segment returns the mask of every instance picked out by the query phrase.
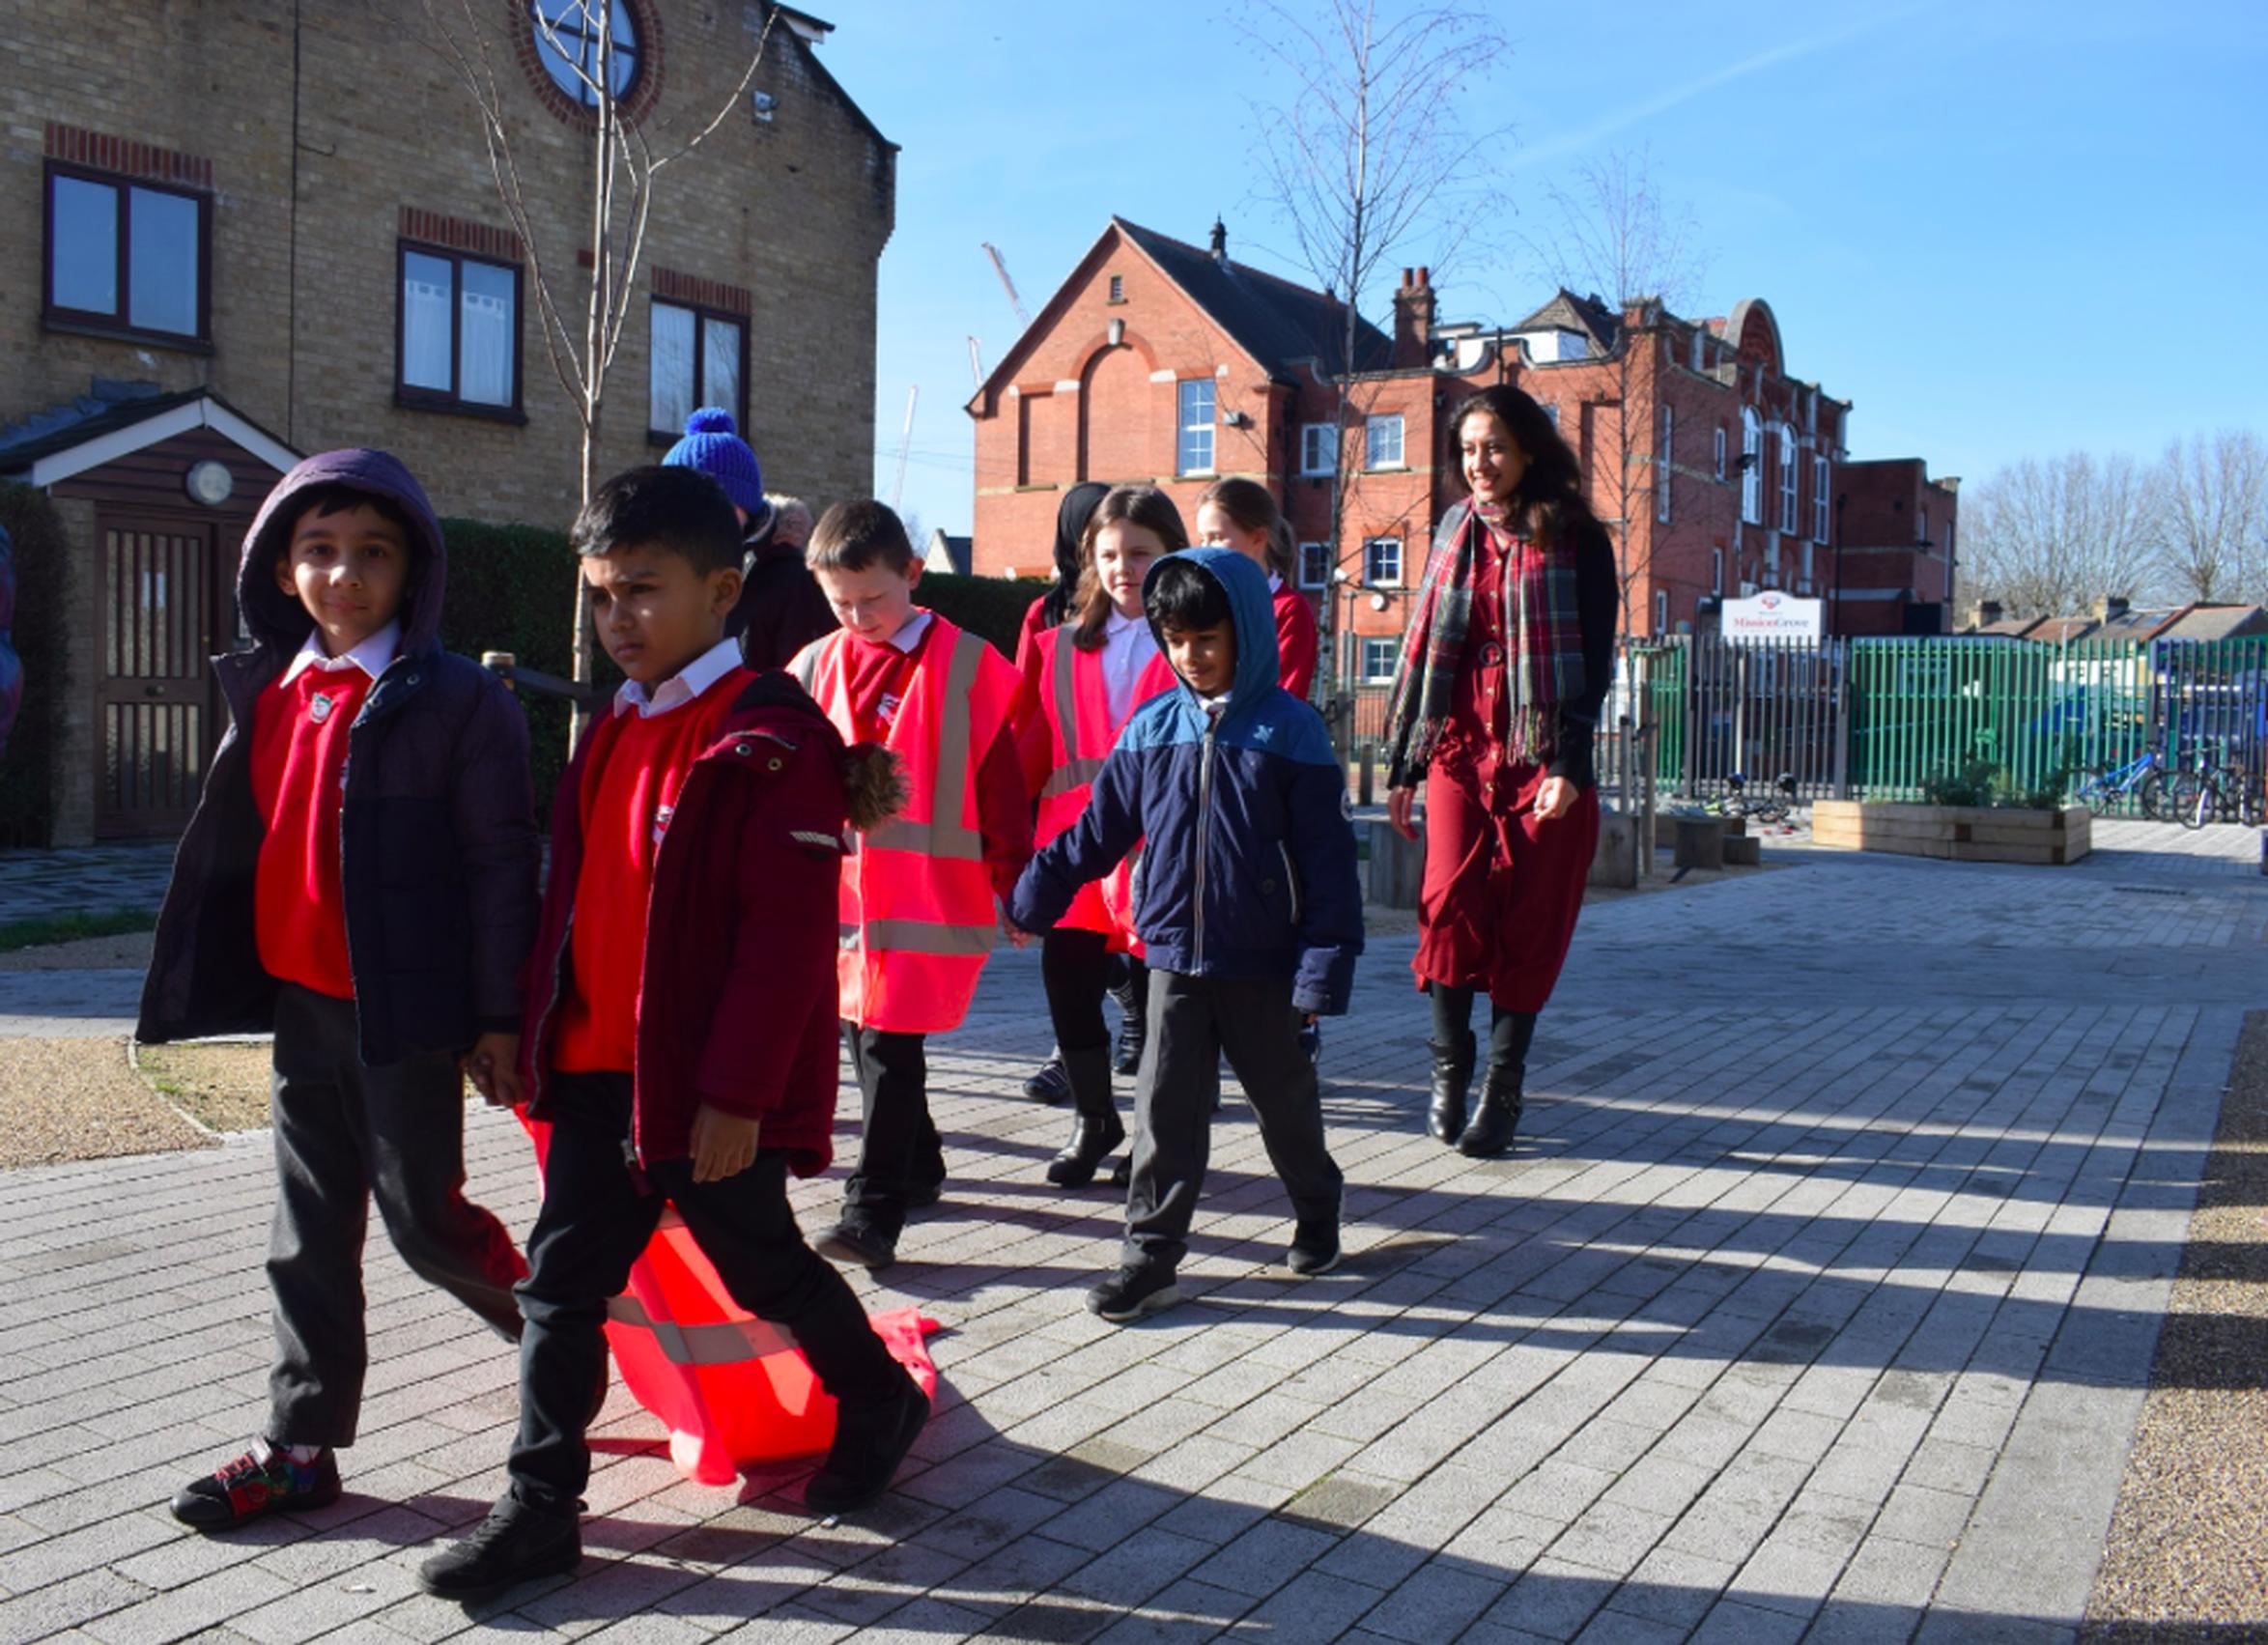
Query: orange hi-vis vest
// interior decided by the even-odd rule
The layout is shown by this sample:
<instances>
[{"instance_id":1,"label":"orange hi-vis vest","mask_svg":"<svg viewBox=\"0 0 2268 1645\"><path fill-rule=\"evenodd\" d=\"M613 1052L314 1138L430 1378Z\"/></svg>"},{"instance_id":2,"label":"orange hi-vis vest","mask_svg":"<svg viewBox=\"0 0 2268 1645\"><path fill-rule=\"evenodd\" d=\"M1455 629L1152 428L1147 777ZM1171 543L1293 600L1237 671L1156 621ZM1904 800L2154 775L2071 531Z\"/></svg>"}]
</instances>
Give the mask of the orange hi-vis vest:
<instances>
[{"instance_id":1,"label":"orange hi-vis vest","mask_svg":"<svg viewBox=\"0 0 2268 1645\"><path fill-rule=\"evenodd\" d=\"M908 795L903 811L855 838L841 875L838 966L839 1015L863 1026L902 1033L947 1032L962 1023L999 929L993 886L983 853L977 790L978 770L1010 716L1020 682L1013 667L987 642L932 614L916 672L884 740L900 762ZM844 665L845 647L858 642L840 631L809 645L791 664L790 670L847 739L856 736Z\"/></svg>"},{"instance_id":2,"label":"orange hi-vis vest","mask_svg":"<svg viewBox=\"0 0 2268 1645\"><path fill-rule=\"evenodd\" d=\"M1034 840L1036 851L1075 825L1087 807L1092 784L1123 725L1112 723L1101 652L1082 650L1074 644L1077 623L1065 623L1040 638L1037 696L1051 734L1050 771L1040 791ZM1131 877L1132 854L1102 880L1082 886L1058 926L1106 933L1115 948L1127 948L1132 928ZM1163 653L1153 657L1137 679L1128 713L1177 684Z\"/></svg>"}]
</instances>

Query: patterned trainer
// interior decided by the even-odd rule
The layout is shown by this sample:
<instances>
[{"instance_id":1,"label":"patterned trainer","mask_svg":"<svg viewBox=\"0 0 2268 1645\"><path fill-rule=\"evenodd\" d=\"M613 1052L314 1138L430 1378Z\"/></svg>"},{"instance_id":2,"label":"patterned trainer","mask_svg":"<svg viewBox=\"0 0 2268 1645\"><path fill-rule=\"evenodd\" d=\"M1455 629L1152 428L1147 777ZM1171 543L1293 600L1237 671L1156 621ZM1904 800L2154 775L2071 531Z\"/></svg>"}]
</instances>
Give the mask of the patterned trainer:
<instances>
[{"instance_id":1,"label":"patterned trainer","mask_svg":"<svg viewBox=\"0 0 2268 1645\"><path fill-rule=\"evenodd\" d=\"M338 1500L342 1489L334 1453L326 1447L308 1463L294 1462L286 1452L263 1440L222 1467L188 1484L175 1494L169 1507L177 1520L201 1530L229 1529L276 1511L302 1512L325 1507Z\"/></svg>"}]
</instances>

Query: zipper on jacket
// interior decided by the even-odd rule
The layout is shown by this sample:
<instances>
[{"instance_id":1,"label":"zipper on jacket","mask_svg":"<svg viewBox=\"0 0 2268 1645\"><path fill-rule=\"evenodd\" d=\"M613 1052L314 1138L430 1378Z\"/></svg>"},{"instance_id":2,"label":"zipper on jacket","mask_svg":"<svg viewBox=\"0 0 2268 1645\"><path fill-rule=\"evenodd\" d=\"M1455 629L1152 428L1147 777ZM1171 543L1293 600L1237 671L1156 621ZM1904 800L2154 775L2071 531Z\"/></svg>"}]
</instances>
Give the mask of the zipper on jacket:
<instances>
[{"instance_id":1,"label":"zipper on jacket","mask_svg":"<svg viewBox=\"0 0 2268 1645\"><path fill-rule=\"evenodd\" d=\"M1196 858L1193 876L1194 893L1193 950L1195 973L1204 974L1204 952L1205 888L1205 866L1209 830L1212 778L1219 714L1208 709L1205 730L1203 737L1198 790L1198 820L1196 834Z\"/></svg>"}]
</instances>

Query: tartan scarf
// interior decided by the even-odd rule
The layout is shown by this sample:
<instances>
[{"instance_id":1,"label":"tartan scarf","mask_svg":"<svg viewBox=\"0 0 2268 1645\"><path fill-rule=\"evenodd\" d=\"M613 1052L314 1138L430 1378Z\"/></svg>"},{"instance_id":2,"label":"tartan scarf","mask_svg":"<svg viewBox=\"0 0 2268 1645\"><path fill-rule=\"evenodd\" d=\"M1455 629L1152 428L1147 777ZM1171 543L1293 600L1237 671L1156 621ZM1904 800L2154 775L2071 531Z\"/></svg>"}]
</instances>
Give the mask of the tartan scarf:
<instances>
[{"instance_id":1,"label":"tartan scarf","mask_svg":"<svg viewBox=\"0 0 2268 1645\"><path fill-rule=\"evenodd\" d=\"M1581 696L1587 684L1582 647L1575 555L1572 546L1555 542L1542 547L1504 532L1505 510L1474 499L1455 506L1439 525L1428 561L1415 618L1405 633L1403 654L1389 699L1385 743L1391 753L1392 785L1405 785L1426 769L1448 722L1470 626L1474 559L1485 538L1505 557L1503 630L1510 644L1506 679L1509 722L1502 757L1518 764L1536 761L1550 752L1556 735L1558 704Z\"/></svg>"}]
</instances>

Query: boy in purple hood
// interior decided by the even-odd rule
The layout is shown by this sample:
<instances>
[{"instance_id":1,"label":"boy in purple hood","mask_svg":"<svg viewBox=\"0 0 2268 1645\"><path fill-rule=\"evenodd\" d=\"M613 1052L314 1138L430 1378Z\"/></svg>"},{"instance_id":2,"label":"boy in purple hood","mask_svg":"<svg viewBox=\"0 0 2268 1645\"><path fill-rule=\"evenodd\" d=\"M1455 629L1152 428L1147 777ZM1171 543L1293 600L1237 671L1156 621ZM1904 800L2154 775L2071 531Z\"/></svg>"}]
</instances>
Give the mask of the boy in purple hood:
<instances>
[{"instance_id":1,"label":"boy in purple hood","mask_svg":"<svg viewBox=\"0 0 2268 1645\"><path fill-rule=\"evenodd\" d=\"M354 1442L366 1363L360 1256L372 1198L404 1262L514 1341L522 1326L512 1289L527 1270L499 1221L464 1198L463 1075L494 1103L517 1100L518 973L533 933L538 858L524 716L494 676L438 643L447 556L439 525L418 483L386 452L351 449L312 456L288 473L265 502L243 546L237 598L254 646L213 661L232 717L181 845L158 924L136 1034L143 1042L273 1031L271 1109L279 1187L268 1261L277 1347L266 1431L244 1454L183 1488L170 1505L179 1520L207 1531L333 1502L342 1489L333 1450Z\"/></svg>"}]
</instances>

